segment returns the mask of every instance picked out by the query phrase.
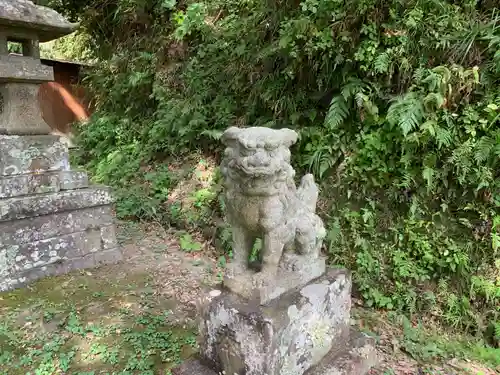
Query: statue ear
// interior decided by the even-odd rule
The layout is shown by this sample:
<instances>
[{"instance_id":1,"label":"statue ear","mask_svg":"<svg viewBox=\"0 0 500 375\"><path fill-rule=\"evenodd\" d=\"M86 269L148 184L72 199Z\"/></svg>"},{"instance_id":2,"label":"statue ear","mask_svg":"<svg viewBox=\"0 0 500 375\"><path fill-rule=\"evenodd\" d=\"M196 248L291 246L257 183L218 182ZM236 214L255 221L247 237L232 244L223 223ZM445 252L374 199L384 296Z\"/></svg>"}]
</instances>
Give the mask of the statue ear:
<instances>
[{"instance_id":1,"label":"statue ear","mask_svg":"<svg viewBox=\"0 0 500 375\"><path fill-rule=\"evenodd\" d=\"M228 146L233 143L233 141L237 140L238 136L241 131L242 130L234 126L233 126L229 128L222 134L221 140L224 145Z\"/></svg>"},{"instance_id":2,"label":"statue ear","mask_svg":"<svg viewBox=\"0 0 500 375\"><path fill-rule=\"evenodd\" d=\"M298 134L293 130L286 128L282 128L284 129L280 129L281 137L282 135L282 140L283 144L287 147L289 147L296 143L298 139Z\"/></svg>"}]
</instances>

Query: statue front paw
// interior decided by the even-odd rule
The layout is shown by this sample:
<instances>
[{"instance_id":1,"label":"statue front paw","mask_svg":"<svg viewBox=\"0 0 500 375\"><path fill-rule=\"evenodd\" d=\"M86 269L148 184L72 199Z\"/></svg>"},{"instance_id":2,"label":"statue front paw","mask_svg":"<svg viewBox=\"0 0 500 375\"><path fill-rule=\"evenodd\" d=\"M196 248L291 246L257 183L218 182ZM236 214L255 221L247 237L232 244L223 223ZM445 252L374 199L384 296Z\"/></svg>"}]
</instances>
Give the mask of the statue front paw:
<instances>
[{"instance_id":1,"label":"statue front paw","mask_svg":"<svg viewBox=\"0 0 500 375\"><path fill-rule=\"evenodd\" d=\"M277 277L277 266L275 269L273 266L273 269L263 269L259 272L257 272L254 276L254 286L259 288L271 284L273 284Z\"/></svg>"}]
</instances>

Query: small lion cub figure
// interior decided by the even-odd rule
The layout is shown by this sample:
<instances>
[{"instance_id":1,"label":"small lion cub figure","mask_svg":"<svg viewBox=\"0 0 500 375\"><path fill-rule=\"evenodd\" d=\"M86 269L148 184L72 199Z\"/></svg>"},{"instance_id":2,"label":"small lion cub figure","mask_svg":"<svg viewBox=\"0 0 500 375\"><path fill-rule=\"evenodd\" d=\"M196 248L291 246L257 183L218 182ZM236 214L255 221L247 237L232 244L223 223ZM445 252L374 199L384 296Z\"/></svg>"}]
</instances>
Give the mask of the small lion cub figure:
<instances>
[{"instance_id":1,"label":"small lion cub figure","mask_svg":"<svg viewBox=\"0 0 500 375\"><path fill-rule=\"evenodd\" d=\"M226 147L221 169L224 180L227 217L233 231L233 259L232 268L238 272L245 272L249 267L248 262L250 253L257 238L262 238L262 247L260 257L261 275L266 278L275 277L284 250L293 251L314 259L319 256L325 231L322 221L315 213L318 194L318 189L311 174L304 175L298 190L294 181L295 170L290 165L290 152L289 147L297 141L298 136L295 131L288 129L277 130L263 127L240 128L232 127L223 132L222 141Z\"/></svg>"}]
</instances>

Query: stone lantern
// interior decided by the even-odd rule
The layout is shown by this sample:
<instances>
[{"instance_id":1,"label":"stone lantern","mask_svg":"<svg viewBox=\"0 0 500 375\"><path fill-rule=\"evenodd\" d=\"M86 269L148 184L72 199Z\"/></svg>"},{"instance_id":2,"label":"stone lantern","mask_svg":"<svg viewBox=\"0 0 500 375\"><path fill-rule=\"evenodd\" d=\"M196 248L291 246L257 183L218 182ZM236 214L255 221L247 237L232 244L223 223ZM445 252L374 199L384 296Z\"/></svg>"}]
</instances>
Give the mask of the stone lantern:
<instances>
[{"instance_id":1,"label":"stone lantern","mask_svg":"<svg viewBox=\"0 0 500 375\"><path fill-rule=\"evenodd\" d=\"M87 175L84 171L73 171L70 167L67 147L58 136L51 135L51 128L43 121L38 100L38 91L41 83L54 80L53 68L41 64L39 43L53 40L73 32L78 25L69 22L54 10L34 4L27 0L0 0L0 291L12 289L44 276L64 273L74 269L92 267L104 263L113 263L121 259L121 252L117 246L111 209L112 197L106 187L89 187ZM15 42L22 45L22 55L9 55L8 42Z\"/></svg>"},{"instance_id":2,"label":"stone lantern","mask_svg":"<svg viewBox=\"0 0 500 375\"><path fill-rule=\"evenodd\" d=\"M23 135L50 134L51 128L42 120L41 113L37 100L37 95L40 84L46 81L54 81L53 68L41 65L39 43L53 40L73 32L78 25L70 23L59 14L51 9L36 6L32 2L24 0L0 0L0 134ZM22 47L22 56L9 55L7 45L8 41L20 43Z\"/></svg>"}]
</instances>

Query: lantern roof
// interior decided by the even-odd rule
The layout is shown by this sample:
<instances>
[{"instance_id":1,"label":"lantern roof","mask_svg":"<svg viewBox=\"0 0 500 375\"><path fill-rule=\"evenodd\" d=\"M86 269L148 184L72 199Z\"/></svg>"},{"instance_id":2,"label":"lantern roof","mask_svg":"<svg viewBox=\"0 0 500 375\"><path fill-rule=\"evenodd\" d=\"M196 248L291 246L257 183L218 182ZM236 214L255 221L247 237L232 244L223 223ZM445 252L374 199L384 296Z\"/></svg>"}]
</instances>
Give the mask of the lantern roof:
<instances>
[{"instance_id":1,"label":"lantern roof","mask_svg":"<svg viewBox=\"0 0 500 375\"><path fill-rule=\"evenodd\" d=\"M47 7L36 5L31 1L27 0L0 0L0 32L3 28L7 34L10 30L13 34L8 36L16 38L16 36L31 35L37 38L41 42L45 42L62 37L75 31L79 24L69 22L60 14L54 10Z\"/></svg>"}]
</instances>

